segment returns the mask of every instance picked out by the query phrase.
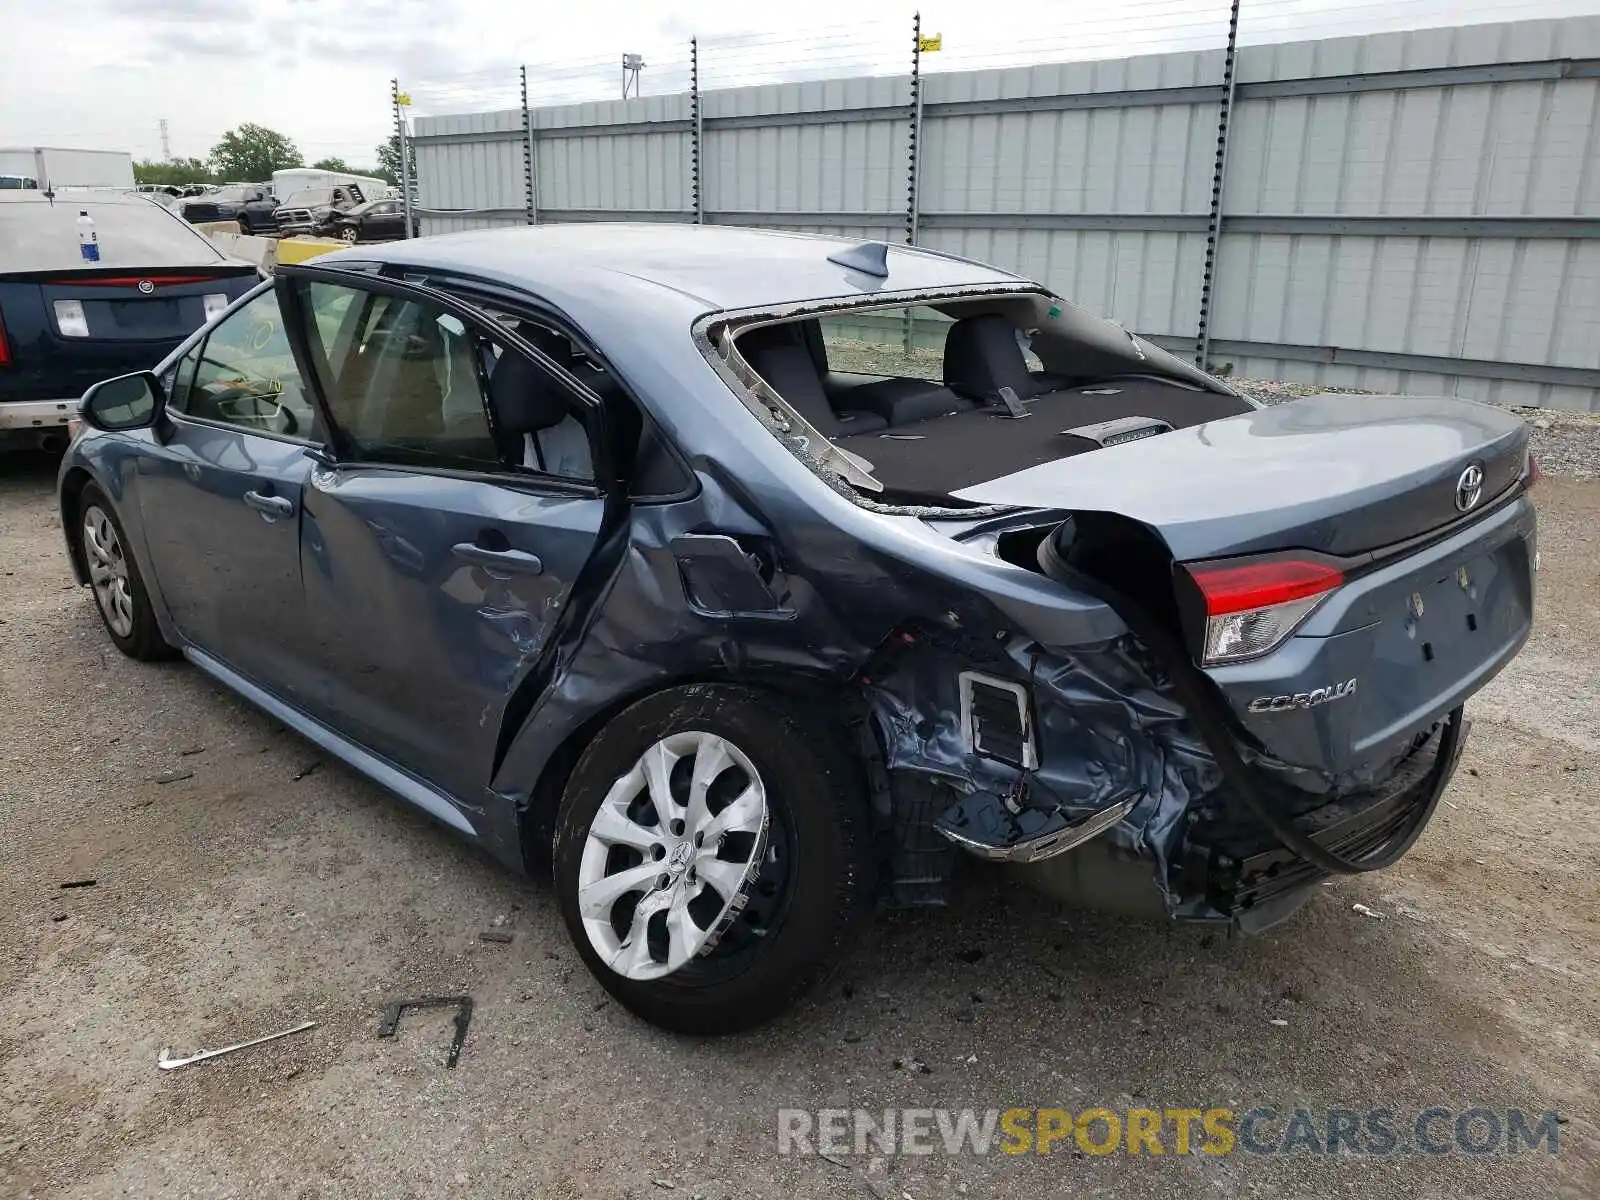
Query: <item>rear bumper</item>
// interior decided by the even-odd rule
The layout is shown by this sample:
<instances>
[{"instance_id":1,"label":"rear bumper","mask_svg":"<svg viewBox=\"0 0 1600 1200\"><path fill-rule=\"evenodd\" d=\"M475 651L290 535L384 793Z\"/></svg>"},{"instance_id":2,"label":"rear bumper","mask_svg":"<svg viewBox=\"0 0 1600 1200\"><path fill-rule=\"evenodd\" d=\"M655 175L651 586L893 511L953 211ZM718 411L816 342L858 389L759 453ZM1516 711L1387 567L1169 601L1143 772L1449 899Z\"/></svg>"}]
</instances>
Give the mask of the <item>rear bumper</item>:
<instances>
[{"instance_id":1,"label":"rear bumper","mask_svg":"<svg viewBox=\"0 0 1600 1200\"><path fill-rule=\"evenodd\" d=\"M1212 829L1199 822L1191 828L1184 865L1182 889L1191 896L1203 896L1208 910L1228 918L1244 932L1260 932L1288 916L1308 898L1311 888L1330 874L1284 847L1267 830ZM1399 839L1419 834L1454 775L1472 723L1463 719L1460 732L1442 758L1439 753L1442 731L1401 766L1384 787L1321 806L1297 817L1294 823L1317 845L1352 861L1380 853Z\"/></svg>"},{"instance_id":2,"label":"rear bumper","mask_svg":"<svg viewBox=\"0 0 1600 1200\"><path fill-rule=\"evenodd\" d=\"M80 402L78 398L72 399L0 402L0 429L5 431L47 429L65 426L78 412Z\"/></svg>"}]
</instances>

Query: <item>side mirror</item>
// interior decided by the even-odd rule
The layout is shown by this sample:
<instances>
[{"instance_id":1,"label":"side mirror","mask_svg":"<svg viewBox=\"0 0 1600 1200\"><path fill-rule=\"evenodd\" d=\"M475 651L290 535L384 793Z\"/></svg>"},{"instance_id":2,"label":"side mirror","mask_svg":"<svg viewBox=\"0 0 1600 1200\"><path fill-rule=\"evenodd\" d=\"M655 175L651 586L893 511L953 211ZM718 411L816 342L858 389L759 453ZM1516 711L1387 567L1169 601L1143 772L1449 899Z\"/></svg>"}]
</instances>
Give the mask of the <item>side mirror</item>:
<instances>
[{"instance_id":1,"label":"side mirror","mask_svg":"<svg viewBox=\"0 0 1600 1200\"><path fill-rule=\"evenodd\" d=\"M116 432L148 427L153 424L163 405L163 398L158 380L151 372L141 372L113 378L93 385L84 393L79 414L87 424L98 430Z\"/></svg>"}]
</instances>

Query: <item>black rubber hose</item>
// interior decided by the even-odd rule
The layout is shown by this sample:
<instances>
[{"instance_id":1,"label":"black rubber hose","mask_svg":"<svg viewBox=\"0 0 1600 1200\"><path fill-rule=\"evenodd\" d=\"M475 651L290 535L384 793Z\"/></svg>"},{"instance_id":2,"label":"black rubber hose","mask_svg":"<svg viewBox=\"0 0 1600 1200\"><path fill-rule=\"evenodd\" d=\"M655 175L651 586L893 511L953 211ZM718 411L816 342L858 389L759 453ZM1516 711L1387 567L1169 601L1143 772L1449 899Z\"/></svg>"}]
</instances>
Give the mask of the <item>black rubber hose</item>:
<instances>
[{"instance_id":1,"label":"black rubber hose","mask_svg":"<svg viewBox=\"0 0 1600 1200\"><path fill-rule=\"evenodd\" d=\"M1195 728L1233 790L1249 811L1271 831L1283 847L1323 870L1337 874L1359 874L1384 869L1394 864L1410 849L1433 814L1447 782L1460 740L1463 710L1460 705L1450 713L1441 733L1434 766L1427 777L1428 798L1412 821L1386 845L1359 859L1349 859L1318 844L1273 807L1257 788L1252 769L1244 760L1222 711L1223 703L1206 676L1194 665L1185 646L1133 600L1097 580L1088 580L1049 551L1051 538L1041 544L1041 564L1052 578L1060 578L1051 568L1074 575L1073 584L1087 585L1111 605L1129 628L1166 667Z\"/></svg>"}]
</instances>

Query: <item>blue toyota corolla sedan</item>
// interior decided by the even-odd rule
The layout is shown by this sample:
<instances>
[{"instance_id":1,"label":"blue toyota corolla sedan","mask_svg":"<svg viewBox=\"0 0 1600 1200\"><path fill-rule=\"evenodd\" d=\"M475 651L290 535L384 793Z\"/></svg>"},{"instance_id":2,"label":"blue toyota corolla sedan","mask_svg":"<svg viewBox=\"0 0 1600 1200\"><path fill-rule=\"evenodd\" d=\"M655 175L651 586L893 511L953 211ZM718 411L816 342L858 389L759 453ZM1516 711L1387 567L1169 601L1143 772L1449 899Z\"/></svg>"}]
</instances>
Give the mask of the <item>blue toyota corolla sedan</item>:
<instances>
[{"instance_id":1,"label":"blue toyota corolla sedan","mask_svg":"<svg viewBox=\"0 0 1600 1200\"><path fill-rule=\"evenodd\" d=\"M1517 653L1530 631L1536 553L1527 429L1509 412L1450 398L1324 396L1268 408L1026 278L929 250L766 231L611 225L501 229L353 249L279 271L149 371L91 387L58 486L71 560L117 646L135 659L181 656L516 870L547 860L571 938L601 984L642 1017L674 1030L718 1033L770 1018L840 959L873 906L943 903L961 866L980 859L1078 904L1259 930L1287 917L1328 874L1373 871L1397 861L1421 833L1449 782L1467 729L1463 704Z\"/></svg>"}]
</instances>

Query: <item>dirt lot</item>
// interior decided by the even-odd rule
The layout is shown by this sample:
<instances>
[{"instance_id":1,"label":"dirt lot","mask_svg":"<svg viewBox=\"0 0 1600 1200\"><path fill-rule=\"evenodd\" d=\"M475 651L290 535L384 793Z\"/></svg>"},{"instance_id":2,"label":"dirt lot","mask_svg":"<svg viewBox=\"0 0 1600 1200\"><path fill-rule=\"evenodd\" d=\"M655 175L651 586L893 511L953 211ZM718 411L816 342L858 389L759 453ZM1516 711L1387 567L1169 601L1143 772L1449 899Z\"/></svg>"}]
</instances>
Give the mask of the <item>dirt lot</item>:
<instances>
[{"instance_id":1,"label":"dirt lot","mask_svg":"<svg viewBox=\"0 0 1600 1200\"><path fill-rule=\"evenodd\" d=\"M1572 1197L1600 1195L1596 1084L1600 1071L1600 482L1550 478L1541 485L1543 568L1539 625L1531 647L1470 710L1477 723L1459 779L1416 849L1389 873L1327 885L1291 922L1256 940L1057 912L1024 892L979 880L951 910L877 922L868 951L823 996L761 1033L705 1043L658 1034L609 1004L570 951L547 888L516 880L184 665L140 666L121 657L100 630L88 592L72 587L52 508L50 463L0 459L0 897L0 1197L734 1197L1153 1196ZM775 1138L779 1107L1031 1107L1428 1108L1560 1109L1559 1153L1494 1154L1085 1156L1066 1141L1044 1156L779 1157ZM442 1070L449 1016L419 1015L391 1042L374 1036L387 997L466 991L479 1003L458 1070ZM159 1050L221 1045L311 1018L310 1034L169 1074L155 1069ZM484 943L477 935L502 918L512 943Z\"/></svg>"}]
</instances>

